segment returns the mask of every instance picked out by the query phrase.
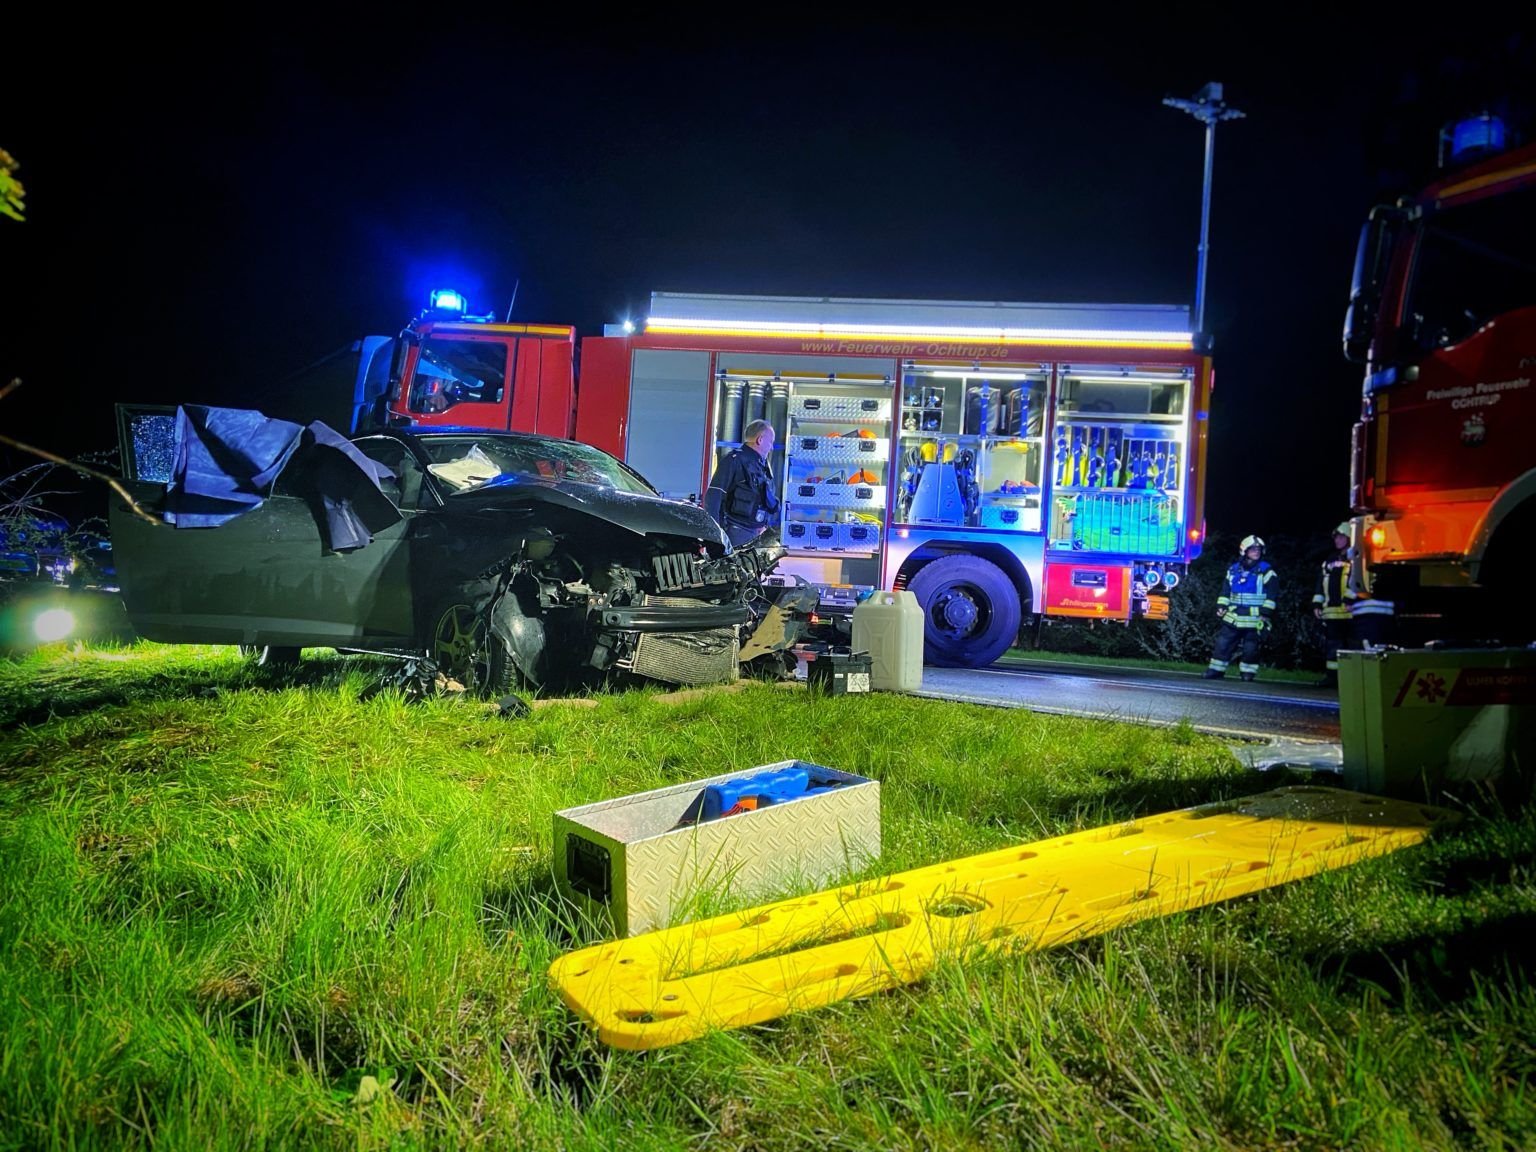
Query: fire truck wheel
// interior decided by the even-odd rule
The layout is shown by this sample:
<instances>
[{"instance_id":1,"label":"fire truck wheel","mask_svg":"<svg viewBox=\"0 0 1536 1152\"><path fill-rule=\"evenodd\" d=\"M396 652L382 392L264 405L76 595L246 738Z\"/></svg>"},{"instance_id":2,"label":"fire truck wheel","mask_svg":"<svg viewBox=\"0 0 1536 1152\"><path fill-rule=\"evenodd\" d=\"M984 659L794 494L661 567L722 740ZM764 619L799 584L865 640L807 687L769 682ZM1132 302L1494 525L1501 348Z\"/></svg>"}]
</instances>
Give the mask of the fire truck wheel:
<instances>
[{"instance_id":1,"label":"fire truck wheel","mask_svg":"<svg viewBox=\"0 0 1536 1152\"><path fill-rule=\"evenodd\" d=\"M462 685L467 693L483 698L500 697L514 688L511 665L504 647L491 633L483 609L470 601L474 597L460 596L441 603L431 617L434 622L429 654L440 672Z\"/></svg>"},{"instance_id":2,"label":"fire truck wheel","mask_svg":"<svg viewBox=\"0 0 1536 1152\"><path fill-rule=\"evenodd\" d=\"M929 563L914 576L908 586L924 611L925 662L939 667L981 667L995 662L1016 640L1021 621L1019 593L1004 572L989 560L966 554L952 554Z\"/></svg>"},{"instance_id":3,"label":"fire truck wheel","mask_svg":"<svg viewBox=\"0 0 1536 1152\"><path fill-rule=\"evenodd\" d=\"M300 662L302 649L298 647L281 646L238 645L238 651L257 667L292 667Z\"/></svg>"},{"instance_id":4,"label":"fire truck wheel","mask_svg":"<svg viewBox=\"0 0 1536 1152\"><path fill-rule=\"evenodd\" d=\"M1523 646L1536 640L1536 608L1528 591L1529 565L1525 551L1532 532L1536 530L1536 504L1528 500L1504 521L1490 544L1479 572L1480 593L1477 599L1477 612L1471 634L1485 640L1496 639L1506 646Z\"/></svg>"}]
</instances>

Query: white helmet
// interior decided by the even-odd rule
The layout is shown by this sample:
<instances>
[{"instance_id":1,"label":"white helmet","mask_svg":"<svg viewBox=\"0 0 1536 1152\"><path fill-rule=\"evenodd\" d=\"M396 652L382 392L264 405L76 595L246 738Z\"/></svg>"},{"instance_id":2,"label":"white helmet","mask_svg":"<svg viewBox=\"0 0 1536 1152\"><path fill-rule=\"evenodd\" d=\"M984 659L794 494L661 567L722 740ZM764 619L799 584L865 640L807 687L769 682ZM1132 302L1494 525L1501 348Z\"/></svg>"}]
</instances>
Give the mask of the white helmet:
<instances>
[{"instance_id":1,"label":"white helmet","mask_svg":"<svg viewBox=\"0 0 1536 1152\"><path fill-rule=\"evenodd\" d=\"M1243 538L1239 548L1240 554L1245 554L1251 547L1257 547L1262 550L1266 548L1264 540L1256 535L1250 535Z\"/></svg>"},{"instance_id":2,"label":"white helmet","mask_svg":"<svg viewBox=\"0 0 1536 1152\"><path fill-rule=\"evenodd\" d=\"M1347 537L1351 537L1351 527L1349 521L1338 523L1334 530L1334 535L1341 535Z\"/></svg>"}]
</instances>

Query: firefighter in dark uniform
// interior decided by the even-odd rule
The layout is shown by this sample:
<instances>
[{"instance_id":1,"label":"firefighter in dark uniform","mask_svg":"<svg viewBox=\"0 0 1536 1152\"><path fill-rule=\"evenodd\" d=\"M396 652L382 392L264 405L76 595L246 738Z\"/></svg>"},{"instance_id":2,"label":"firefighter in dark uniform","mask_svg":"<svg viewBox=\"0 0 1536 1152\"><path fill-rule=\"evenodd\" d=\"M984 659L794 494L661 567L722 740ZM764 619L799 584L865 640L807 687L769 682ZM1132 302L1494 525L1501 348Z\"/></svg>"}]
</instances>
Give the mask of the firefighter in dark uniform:
<instances>
[{"instance_id":1,"label":"firefighter in dark uniform","mask_svg":"<svg viewBox=\"0 0 1536 1152\"><path fill-rule=\"evenodd\" d=\"M1251 535L1244 538L1240 545L1240 559L1228 567L1224 592L1217 599L1217 610L1222 623L1213 646L1213 655L1203 676L1207 679L1223 678L1233 656L1241 645L1240 674L1243 681L1254 681L1259 667L1258 658L1262 634L1272 626L1276 607L1274 582L1277 574L1263 557L1265 545L1261 538Z\"/></svg>"},{"instance_id":2,"label":"firefighter in dark uniform","mask_svg":"<svg viewBox=\"0 0 1536 1152\"><path fill-rule=\"evenodd\" d=\"M1395 612L1395 603L1377 594L1374 576L1366 564L1360 550L1355 550L1349 579L1350 595L1349 607L1352 623L1352 636L1354 647L1366 651L1388 647L1392 640Z\"/></svg>"},{"instance_id":3,"label":"firefighter in dark uniform","mask_svg":"<svg viewBox=\"0 0 1536 1152\"><path fill-rule=\"evenodd\" d=\"M776 438L772 425L764 420L754 420L744 428L742 444L722 458L710 481L705 500L705 509L725 531L733 547L745 545L766 530L779 505L769 459Z\"/></svg>"},{"instance_id":4,"label":"firefighter in dark uniform","mask_svg":"<svg viewBox=\"0 0 1536 1152\"><path fill-rule=\"evenodd\" d=\"M1323 624L1326 653L1326 674L1317 684L1321 687L1336 687L1338 683L1338 650L1349 646L1352 632L1351 603L1356 596L1350 586L1351 554L1349 524L1343 521L1333 531L1333 553L1321 563L1316 589L1313 597L1314 615Z\"/></svg>"}]
</instances>

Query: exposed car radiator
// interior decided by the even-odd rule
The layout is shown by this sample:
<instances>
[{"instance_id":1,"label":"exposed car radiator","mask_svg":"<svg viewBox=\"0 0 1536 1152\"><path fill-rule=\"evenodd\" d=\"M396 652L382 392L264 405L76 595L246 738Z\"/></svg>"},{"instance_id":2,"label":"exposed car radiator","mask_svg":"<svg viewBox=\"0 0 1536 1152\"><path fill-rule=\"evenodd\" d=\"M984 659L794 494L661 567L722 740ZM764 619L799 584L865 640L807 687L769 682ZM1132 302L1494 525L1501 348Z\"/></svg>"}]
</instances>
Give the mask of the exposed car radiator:
<instances>
[{"instance_id":1,"label":"exposed car radiator","mask_svg":"<svg viewBox=\"0 0 1536 1152\"><path fill-rule=\"evenodd\" d=\"M737 633L734 626L682 633L641 633L629 666L635 674L671 683L686 684L714 683L737 680L739 670ZM645 595L642 601L648 605L685 607L700 606L705 602L688 598Z\"/></svg>"}]
</instances>

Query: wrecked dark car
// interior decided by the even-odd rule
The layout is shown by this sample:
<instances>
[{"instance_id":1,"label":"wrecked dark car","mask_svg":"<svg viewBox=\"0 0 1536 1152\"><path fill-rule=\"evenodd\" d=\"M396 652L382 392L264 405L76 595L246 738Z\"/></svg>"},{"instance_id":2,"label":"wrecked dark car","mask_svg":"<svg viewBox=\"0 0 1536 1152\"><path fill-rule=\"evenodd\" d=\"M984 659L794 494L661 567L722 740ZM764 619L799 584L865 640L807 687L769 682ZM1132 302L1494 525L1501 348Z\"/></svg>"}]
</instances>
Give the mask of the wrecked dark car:
<instances>
[{"instance_id":1,"label":"wrecked dark car","mask_svg":"<svg viewBox=\"0 0 1536 1152\"><path fill-rule=\"evenodd\" d=\"M565 686L620 672L678 685L735 679L741 643L758 619L759 581L783 552L775 540L732 552L716 523L697 505L663 498L632 469L600 449L568 440L479 430L383 430L347 440L321 423L302 427L246 411L185 406L174 411L119 406L125 487L139 507L114 494L109 517L119 577L130 618L139 635L161 642L241 645L269 659L296 659L300 648L322 646L416 657L482 695L518 687Z\"/></svg>"}]
</instances>

